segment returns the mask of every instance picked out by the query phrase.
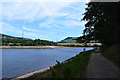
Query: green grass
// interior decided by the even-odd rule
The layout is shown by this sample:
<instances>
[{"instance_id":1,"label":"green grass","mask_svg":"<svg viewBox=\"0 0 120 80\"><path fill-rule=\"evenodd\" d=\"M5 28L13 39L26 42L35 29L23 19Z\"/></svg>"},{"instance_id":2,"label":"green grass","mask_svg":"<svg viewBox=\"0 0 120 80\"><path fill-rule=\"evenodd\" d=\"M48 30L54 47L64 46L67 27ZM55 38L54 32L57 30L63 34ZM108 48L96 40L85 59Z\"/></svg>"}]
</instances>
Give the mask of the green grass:
<instances>
[{"instance_id":1,"label":"green grass","mask_svg":"<svg viewBox=\"0 0 120 80\"><path fill-rule=\"evenodd\" d=\"M57 64L55 66L50 68L50 70L46 73L48 74L44 74L46 75L41 77L41 74L36 74L31 77L27 79L24 80L30 80L43 79L41 78L48 79L53 79L57 80L59 78L71 79L74 78L85 78L86 69L88 64L89 59L91 54L90 55L90 51L85 51L87 52L81 52L83 53L79 54L63 63L59 63L57 60Z\"/></svg>"},{"instance_id":2,"label":"green grass","mask_svg":"<svg viewBox=\"0 0 120 80\"><path fill-rule=\"evenodd\" d=\"M106 47L108 48L104 47L102 50L102 55L104 56L115 64L119 67L120 67L120 63L119 65L120 59L119 60L120 56L120 44L116 44L118 45L114 45L110 47Z\"/></svg>"},{"instance_id":3,"label":"green grass","mask_svg":"<svg viewBox=\"0 0 120 80\"><path fill-rule=\"evenodd\" d=\"M86 44L82 43L58 43L58 45L67 46L73 45L78 46L84 46ZM95 45L99 46L103 45L100 43L87 43L88 46L95 46Z\"/></svg>"}]
</instances>

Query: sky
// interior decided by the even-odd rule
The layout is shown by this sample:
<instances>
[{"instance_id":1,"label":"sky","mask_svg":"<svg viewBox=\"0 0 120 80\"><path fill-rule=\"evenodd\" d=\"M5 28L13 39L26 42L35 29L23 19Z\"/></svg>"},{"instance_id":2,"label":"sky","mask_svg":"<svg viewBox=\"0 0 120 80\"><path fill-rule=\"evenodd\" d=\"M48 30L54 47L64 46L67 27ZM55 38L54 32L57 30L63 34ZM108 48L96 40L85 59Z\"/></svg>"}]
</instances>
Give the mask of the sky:
<instances>
[{"instance_id":1,"label":"sky","mask_svg":"<svg viewBox=\"0 0 120 80\"><path fill-rule=\"evenodd\" d=\"M23 37L28 38L34 39L38 39L54 41L59 41L67 37L78 37L82 35L84 27L84 25L86 22L80 20L83 18L83 15L82 15L85 11L86 6L86 2L72 1L65 2L65 1L60 2L58 1L41 2L21 2L17 1L19 2L2 2L0 5L0 25L2 26L2 30L0 30L0 34L1 33L18 37L22 37L22 33L23 33Z\"/></svg>"}]
</instances>

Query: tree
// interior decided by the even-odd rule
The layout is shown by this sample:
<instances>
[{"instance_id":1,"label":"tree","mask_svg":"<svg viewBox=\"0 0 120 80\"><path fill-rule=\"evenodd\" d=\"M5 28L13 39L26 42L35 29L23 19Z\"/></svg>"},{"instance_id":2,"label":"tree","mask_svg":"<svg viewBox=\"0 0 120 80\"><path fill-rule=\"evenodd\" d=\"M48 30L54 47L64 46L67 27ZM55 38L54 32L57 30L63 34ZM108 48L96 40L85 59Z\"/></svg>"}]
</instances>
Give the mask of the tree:
<instances>
[{"instance_id":1,"label":"tree","mask_svg":"<svg viewBox=\"0 0 120 80\"><path fill-rule=\"evenodd\" d=\"M114 2L110 3L109 1L109 3L105 2L91 2L87 4L89 6L86 9L86 13L85 11L84 16L82 20L89 21L85 24L84 35L86 40L92 40L90 39L100 40L102 44L107 45L105 46L110 46L115 44L120 43L119 41L120 41L119 35L120 33L120 25L119 20L120 22L119 11L120 6L119 4L120 2Z\"/></svg>"}]
</instances>

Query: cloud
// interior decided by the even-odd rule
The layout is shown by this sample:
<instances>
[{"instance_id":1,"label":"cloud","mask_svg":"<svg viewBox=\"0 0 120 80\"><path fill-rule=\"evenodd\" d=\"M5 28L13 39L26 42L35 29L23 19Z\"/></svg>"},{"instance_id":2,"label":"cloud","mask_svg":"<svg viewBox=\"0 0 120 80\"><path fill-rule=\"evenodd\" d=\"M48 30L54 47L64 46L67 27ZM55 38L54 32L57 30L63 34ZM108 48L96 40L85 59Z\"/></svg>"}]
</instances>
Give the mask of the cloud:
<instances>
[{"instance_id":1,"label":"cloud","mask_svg":"<svg viewBox=\"0 0 120 80\"><path fill-rule=\"evenodd\" d=\"M71 11L69 12L63 12L62 10L65 8L70 8L76 10L80 10L78 11L83 10L85 9L82 9L71 6L71 4L74 4L71 2L12 2L10 3L2 3L2 14L3 12L2 16L6 17L7 19L14 20L25 20L31 22L33 21L42 19L46 17L51 17L55 18L58 17L69 16L71 15ZM72 14L73 16L75 15L73 14Z\"/></svg>"},{"instance_id":2,"label":"cloud","mask_svg":"<svg viewBox=\"0 0 120 80\"><path fill-rule=\"evenodd\" d=\"M43 38L48 37L48 36L44 34L44 35L36 33L39 31L35 29L32 29L24 27L22 28L24 29L19 28L15 26L13 26L9 24L4 22L0 22L0 25L2 25L2 31L0 33L8 34L11 35L16 36L20 36L21 38L22 34L23 31L24 35L23 37L27 37L31 38L32 36L33 39L38 38ZM30 32L25 32L24 33L23 29L29 31L32 31Z\"/></svg>"},{"instance_id":3,"label":"cloud","mask_svg":"<svg viewBox=\"0 0 120 80\"><path fill-rule=\"evenodd\" d=\"M89 2L91 0L1 0L0 2Z\"/></svg>"},{"instance_id":4,"label":"cloud","mask_svg":"<svg viewBox=\"0 0 120 80\"><path fill-rule=\"evenodd\" d=\"M37 29L26 27L22 27L23 30L34 32L39 32L39 30Z\"/></svg>"},{"instance_id":5,"label":"cloud","mask_svg":"<svg viewBox=\"0 0 120 80\"><path fill-rule=\"evenodd\" d=\"M43 39L49 37L46 35L38 34L34 32L24 32L25 37L26 36L31 37L34 39L38 38L41 39L42 38Z\"/></svg>"},{"instance_id":6,"label":"cloud","mask_svg":"<svg viewBox=\"0 0 120 80\"><path fill-rule=\"evenodd\" d=\"M68 20L64 21L59 21L59 25L60 24L63 25L59 27L70 28L75 27L73 28L80 26L78 27L83 27L84 26L86 22L85 21L75 20ZM61 24L61 23L62 23L63 24Z\"/></svg>"},{"instance_id":7,"label":"cloud","mask_svg":"<svg viewBox=\"0 0 120 80\"><path fill-rule=\"evenodd\" d=\"M66 21L65 24L69 24L67 25L71 27L72 25L72 27L79 26L81 25L80 21L68 20L70 21Z\"/></svg>"},{"instance_id":8,"label":"cloud","mask_svg":"<svg viewBox=\"0 0 120 80\"><path fill-rule=\"evenodd\" d=\"M35 3L37 2L31 3L32 2L27 3L23 2L18 2L20 3L3 3L2 7L3 9L3 13L2 11L3 15L1 16L4 16L9 19L15 20L16 19L31 21L33 21L37 19L43 19L45 17L49 17L47 16L52 17L56 17L65 16L68 14L60 12L59 12L61 9L71 4L72 3L67 2L69 3L55 3L51 2L45 3L44 2L40 3Z\"/></svg>"},{"instance_id":9,"label":"cloud","mask_svg":"<svg viewBox=\"0 0 120 80\"><path fill-rule=\"evenodd\" d=\"M33 32L37 34L41 34L40 33L47 35L45 34L49 34L49 32L44 30L42 30L39 28L34 28L26 27L22 27L22 28L24 32L28 31L29 32Z\"/></svg>"},{"instance_id":10,"label":"cloud","mask_svg":"<svg viewBox=\"0 0 120 80\"><path fill-rule=\"evenodd\" d=\"M41 23L40 21L39 26L44 27L50 27L50 25L48 24L55 23L56 23L56 18L62 17L66 17L66 19L73 19L80 20L81 13L75 13L75 12L71 14L71 11L67 11L66 10L69 9L73 9L79 12L82 10L83 11L84 9L77 8L73 6L70 5L74 3L68 2L44 2L40 3L32 2L34 3L28 2L30 3L23 2L20 2L16 3L3 3L3 10L2 14L3 12L2 16L6 18L8 20L23 20L29 22L33 22L37 20L44 20L44 18L48 17L48 19L45 19L47 20ZM74 20L73 24L77 24ZM66 12L63 11L64 8L66 11ZM65 8L68 8L66 9Z\"/></svg>"},{"instance_id":11,"label":"cloud","mask_svg":"<svg viewBox=\"0 0 120 80\"><path fill-rule=\"evenodd\" d=\"M18 27L16 27L4 22L0 22L0 25L2 25L2 32L0 33L10 33L21 34L22 33L22 29L21 31Z\"/></svg>"},{"instance_id":12,"label":"cloud","mask_svg":"<svg viewBox=\"0 0 120 80\"><path fill-rule=\"evenodd\" d=\"M56 34L59 34L59 36L63 37L73 34L71 33L75 34L78 32L74 33L73 31L77 31L75 29L79 30L78 29L78 26L84 26L84 22L80 22L82 15L80 14L84 13L84 8L85 3L73 2L54 2L19 2L15 1L17 2L12 2L4 3L3 1L2 6L2 14L0 14L0 17L1 15L3 19L0 21L4 24L3 28L4 27L3 31L9 34L10 33L15 34L20 36L23 31L24 31L25 37L45 39L50 39L54 40L54 39L56 36Z\"/></svg>"},{"instance_id":13,"label":"cloud","mask_svg":"<svg viewBox=\"0 0 120 80\"><path fill-rule=\"evenodd\" d=\"M50 25L54 23L55 25L55 19L51 17L45 17L48 19L43 19L45 20L41 22L37 25L40 27L45 27L50 28L51 26Z\"/></svg>"}]
</instances>

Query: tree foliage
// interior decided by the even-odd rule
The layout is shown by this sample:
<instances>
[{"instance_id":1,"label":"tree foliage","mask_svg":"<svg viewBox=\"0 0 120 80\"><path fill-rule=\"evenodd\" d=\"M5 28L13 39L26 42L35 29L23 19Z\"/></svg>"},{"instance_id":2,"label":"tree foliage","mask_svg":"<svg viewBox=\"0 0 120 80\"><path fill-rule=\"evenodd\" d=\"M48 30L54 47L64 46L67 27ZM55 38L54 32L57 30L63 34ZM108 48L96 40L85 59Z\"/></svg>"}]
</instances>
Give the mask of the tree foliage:
<instances>
[{"instance_id":1,"label":"tree foliage","mask_svg":"<svg viewBox=\"0 0 120 80\"><path fill-rule=\"evenodd\" d=\"M58 44L52 41L43 40L37 39L33 40L29 39L23 39L9 38L2 38L2 45L9 46L7 45L12 46L47 46L45 45L55 46Z\"/></svg>"},{"instance_id":2,"label":"tree foliage","mask_svg":"<svg viewBox=\"0 0 120 80\"><path fill-rule=\"evenodd\" d=\"M109 46L113 45L114 44L120 43L119 41L120 41L119 35L120 33L120 21L119 23L120 19L119 14L120 8L120 4L119 4L120 2L110 2L112 3L108 2L91 2L87 4L88 8L87 6L86 11L84 14L84 16L82 20L84 20L88 22L85 24L84 35L86 40L92 40L90 39L100 40L102 44Z\"/></svg>"}]
</instances>

